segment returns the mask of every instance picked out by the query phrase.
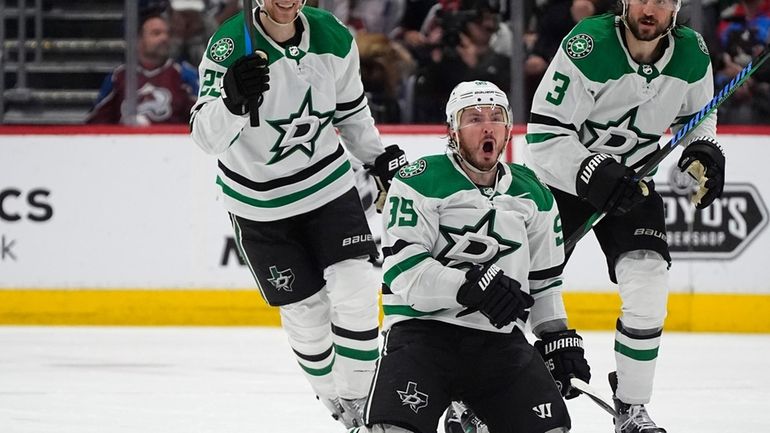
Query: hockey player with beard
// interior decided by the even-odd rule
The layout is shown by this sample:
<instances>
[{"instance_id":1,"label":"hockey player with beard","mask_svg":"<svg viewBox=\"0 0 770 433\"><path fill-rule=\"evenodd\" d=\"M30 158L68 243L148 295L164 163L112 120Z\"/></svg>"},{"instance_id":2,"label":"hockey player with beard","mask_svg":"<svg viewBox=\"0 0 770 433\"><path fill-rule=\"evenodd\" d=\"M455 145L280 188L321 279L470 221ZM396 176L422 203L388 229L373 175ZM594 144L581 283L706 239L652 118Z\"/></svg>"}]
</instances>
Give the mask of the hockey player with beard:
<instances>
[{"instance_id":1,"label":"hockey player with beard","mask_svg":"<svg viewBox=\"0 0 770 433\"><path fill-rule=\"evenodd\" d=\"M632 182L633 170L643 165L659 147L658 141L669 127L676 134L685 118L699 112L713 97L712 69L707 49L700 34L676 23L680 0L621 0L617 15L609 14L582 20L564 40L535 95L526 137L525 161L552 190L561 213L565 237L569 238L597 209L609 214L593 228L605 255L611 281L618 284L623 310L617 322L614 345L617 371L609 374L618 415L614 425L616 433L665 433L652 420L644 407L651 399L656 360L666 313L668 268L671 260L666 241L663 203L650 178L638 183ZM693 130L678 163L679 168L695 177L700 186L692 200L699 209L709 206L723 191L725 159L716 141L716 116L715 112Z\"/></svg>"},{"instance_id":2,"label":"hockey player with beard","mask_svg":"<svg viewBox=\"0 0 770 433\"><path fill-rule=\"evenodd\" d=\"M385 342L367 404L366 427L350 430L359 433L435 433L439 418L452 400L464 400L494 433L553 433L570 431L570 417L554 378L558 379L565 394L571 391L568 380L572 375L589 381L590 375L579 334L568 328L561 293L562 284L563 240L558 210L550 192L527 167L499 162L499 158L511 139L511 113L506 95L496 85L483 81L459 83L451 93L446 109L449 132L449 152L422 158L401 169L393 180L383 213L383 298ZM524 338L523 329L527 320L540 340L533 346ZM542 357L553 367L552 375Z\"/></svg>"},{"instance_id":3,"label":"hockey player with beard","mask_svg":"<svg viewBox=\"0 0 770 433\"><path fill-rule=\"evenodd\" d=\"M378 255L355 186L351 164L334 128L338 129L348 151L369 166L380 189L377 203L380 211L391 177L407 162L404 154L395 144L384 149L367 104L359 72L358 50L351 34L333 15L295 0L259 0L258 7L225 21L212 37L199 67L202 87L192 112L191 137L202 150L218 157L217 184L221 187L224 206L229 213L240 253L250 269L264 300L280 309L281 320L299 364L317 396L347 428L362 424L363 408L378 356L378 279L369 260ZM250 112L257 109L262 121L250 124ZM246 26L256 27L250 39Z\"/></svg>"}]
</instances>

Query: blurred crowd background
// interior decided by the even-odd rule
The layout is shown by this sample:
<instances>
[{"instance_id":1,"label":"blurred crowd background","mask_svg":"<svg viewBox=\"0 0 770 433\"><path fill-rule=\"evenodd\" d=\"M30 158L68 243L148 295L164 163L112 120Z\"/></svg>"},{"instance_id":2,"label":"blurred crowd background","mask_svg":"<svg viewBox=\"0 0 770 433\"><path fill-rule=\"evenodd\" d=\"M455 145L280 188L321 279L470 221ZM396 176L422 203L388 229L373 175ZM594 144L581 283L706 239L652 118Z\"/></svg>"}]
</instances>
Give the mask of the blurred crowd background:
<instances>
[{"instance_id":1,"label":"blurred crowd background","mask_svg":"<svg viewBox=\"0 0 770 433\"><path fill-rule=\"evenodd\" d=\"M0 59L4 76L0 83L0 124L141 124L186 123L199 88L197 66L216 27L240 11L240 0L0 0ZM359 48L363 81L374 117L381 124L427 124L444 122L443 108L450 90L459 82L470 79L492 80L507 92L520 92L515 109L526 122L531 97L561 40L579 20L592 15L615 12L617 0L307 0L309 5L331 10L353 32ZM711 53L717 90L730 81L767 43L770 30L770 0L685 0L679 21L702 32ZM718 110L720 124L770 124L770 68L763 68ZM126 64L137 64L137 76L125 75ZM126 94L126 80L138 90Z\"/></svg>"}]
</instances>

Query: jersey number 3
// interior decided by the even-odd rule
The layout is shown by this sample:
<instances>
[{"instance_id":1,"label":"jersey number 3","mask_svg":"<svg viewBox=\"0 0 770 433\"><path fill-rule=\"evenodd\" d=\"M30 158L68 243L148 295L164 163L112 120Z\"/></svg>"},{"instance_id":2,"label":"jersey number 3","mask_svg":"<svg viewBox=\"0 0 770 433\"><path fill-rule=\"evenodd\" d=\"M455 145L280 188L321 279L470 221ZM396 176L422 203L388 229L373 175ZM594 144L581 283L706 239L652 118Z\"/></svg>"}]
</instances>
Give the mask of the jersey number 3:
<instances>
[{"instance_id":1,"label":"jersey number 3","mask_svg":"<svg viewBox=\"0 0 770 433\"><path fill-rule=\"evenodd\" d=\"M569 77L556 71L553 77L554 86L553 90L549 91L546 95L545 99L552 104L557 106L561 104L564 98L567 89L569 85L570 81Z\"/></svg>"}]
</instances>

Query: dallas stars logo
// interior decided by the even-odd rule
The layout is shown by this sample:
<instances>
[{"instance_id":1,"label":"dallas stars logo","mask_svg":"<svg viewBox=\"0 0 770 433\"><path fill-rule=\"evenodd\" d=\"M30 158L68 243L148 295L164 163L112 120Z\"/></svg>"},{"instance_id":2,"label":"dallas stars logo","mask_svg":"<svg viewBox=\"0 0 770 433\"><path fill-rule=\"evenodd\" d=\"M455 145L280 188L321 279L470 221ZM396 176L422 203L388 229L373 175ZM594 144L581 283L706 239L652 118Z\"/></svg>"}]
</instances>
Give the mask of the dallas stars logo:
<instances>
[{"instance_id":1,"label":"dallas stars logo","mask_svg":"<svg viewBox=\"0 0 770 433\"><path fill-rule=\"evenodd\" d=\"M569 39L566 45L566 51L569 56L576 59L581 59L589 55L593 49L594 43L592 37L587 34L578 34Z\"/></svg>"},{"instance_id":2,"label":"dallas stars logo","mask_svg":"<svg viewBox=\"0 0 770 433\"><path fill-rule=\"evenodd\" d=\"M270 266L269 269L271 276L268 280L278 291L283 290L289 292L293 291L292 285L294 281L295 277L291 268L279 272L276 266Z\"/></svg>"},{"instance_id":3,"label":"dallas stars logo","mask_svg":"<svg viewBox=\"0 0 770 433\"><path fill-rule=\"evenodd\" d=\"M490 210L473 226L465 226L459 229L446 226L439 226L440 233L449 244L437 255L437 260L446 266L454 267L469 263L479 263L496 262L499 258L512 253L520 247L520 243L505 239L494 230L496 211Z\"/></svg>"},{"instance_id":4,"label":"dallas stars logo","mask_svg":"<svg viewBox=\"0 0 770 433\"><path fill-rule=\"evenodd\" d=\"M232 53L235 45L233 40L230 38L222 38L213 44L210 49L209 53L212 59L217 62L221 62L229 57Z\"/></svg>"},{"instance_id":5,"label":"dallas stars logo","mask_svg":"<svg viewBox=\"0 0 770 433\"><path fill-rule=\"evenodd\" d=\"M315 152L315 143L323 129L332 121L334 110L322 113L314 110L311 91L309 87L298 110L286 119L278 120L268 120L267 123L280 133L279 137L271 149L275 153L267 164L273 164L286 158L296 151L300 151L310 158Z\"/></svg>"},{"instance_id":6,"label":"dallas stars logo","mask_svg":"<svg viewBox=\"0 0 770 433\"><path fill-rule=\"evenodd\" d=\"M635 153L648 146L658 144L660 137L659 135L643 133L636 125L638 107L634 107L623 115L617 120L608 122L604 124L589 120L585 120L583 134L585 146L595 152L622 155L622 164Z\"/></svg>"},{"instance_id":7,"label":"dallas stars logo","mask_svg":"<svg viewBox=\"0 0 770 433\"><path fill-rule=\"evenodd\" d=\"M402 402L402 405L407 405L416 413L422 408L428 405L428 400L429 396L426 394L417 390L417 384L409 380L406 390L396 390L397 393Z\"/></svg>"}]
</instances>

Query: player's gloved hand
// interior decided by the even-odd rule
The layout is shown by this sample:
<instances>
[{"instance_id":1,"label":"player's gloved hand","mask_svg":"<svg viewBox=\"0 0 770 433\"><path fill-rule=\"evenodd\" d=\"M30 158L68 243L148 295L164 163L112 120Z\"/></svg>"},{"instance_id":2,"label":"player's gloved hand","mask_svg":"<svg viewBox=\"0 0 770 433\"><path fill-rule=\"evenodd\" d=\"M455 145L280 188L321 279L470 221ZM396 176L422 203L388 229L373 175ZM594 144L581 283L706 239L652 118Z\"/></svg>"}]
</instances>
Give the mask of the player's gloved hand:
<instances>
[{"instance_id":1,"label":"player's gloved hand","mask_svg":"<svg viewBox=\"0 0 770 433\"><path fill-rule=\"evenodd\" d=\"M469 308L458 314L458 318L478 310L487 317L492 325L498 328L506 326L518 318L525 320L529 313L525 310L534 304L534 299L528 294L520 290L521 284L517 281L504 275L503 269L494 264L478 265L466 272L466 282L459 288L456 299L461 304Z\"/></svg>"},{"instance_id":2,"label":"player's gloved hand","mask_svg":"<svg viewBox=\"0 0 770 433\"><path fill-rule=\"evenodd\" d=\"M263 100L263 92L269 89L269 72L267 55L263 52L259 52L242 57L235 61L225 73L223 80L224 97L223 101L230 112L237 115L243 115L249 112L249 100L256 100L259 106Z\"/></svg>"},{"instance_id":3,"label":"player's gloved hand","mask_svg":"<svg viewBox=\"0 0 770 433\"><path fill-rule=\"evenodd\" d=\"M678 163L679 171L686 172L698 182L698 189L691 198L698 209L703 209L707 207L717 198L721 196L724 186L725 157L720 147L713 137L698 137L693 140L683 151Z\"/></svg>"},{"instance_id":4,"label":"player's gloved hand","mask_svg":"<svg viewBox=\"0 0 770 433\"><path fill-rule=\"evenodd\" d=\"M578 196L586 200L597 209L615 215L622 215L638 204L644 201L649 193L649 189L644 181L634 182L633 178L635 174L633 170L618 162L611 156L607 154L594 154L582 161L576 182L576 188Z\"/></svg>"},{"instance_id":5,"label":"player's gloved hand","mask_svg":"<svg viewBox=\"0 0 770 433\"><path fill-rule=\"evenodd\" d=\"M367 166L374 177L378 190L378 194L375 202L376 212L381 213L385 203L387 192L390 187L391 181L399 169L407 164L407 160L404 152L396 145L390 145L385 148L385 151L376 158L373 165Z\"/></svg>"},{"instance_id":6,"label":"player's gloved hand","mask_svg":"<svg viewBox=\"0 0 770 433\"><path fill-rule=\"evenodd\" d=\"M578 396L579 392L571 387L570 380L573 376L588 383L591 377L590 368L584 356L583 339L573 329L543 334L540 339L534 343L534 347L539 351L556 383L561 393L567 400Z\"/></svg>"}]
</instances>

